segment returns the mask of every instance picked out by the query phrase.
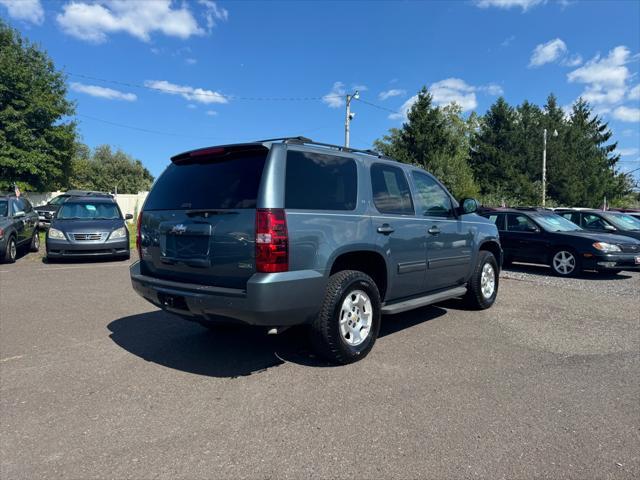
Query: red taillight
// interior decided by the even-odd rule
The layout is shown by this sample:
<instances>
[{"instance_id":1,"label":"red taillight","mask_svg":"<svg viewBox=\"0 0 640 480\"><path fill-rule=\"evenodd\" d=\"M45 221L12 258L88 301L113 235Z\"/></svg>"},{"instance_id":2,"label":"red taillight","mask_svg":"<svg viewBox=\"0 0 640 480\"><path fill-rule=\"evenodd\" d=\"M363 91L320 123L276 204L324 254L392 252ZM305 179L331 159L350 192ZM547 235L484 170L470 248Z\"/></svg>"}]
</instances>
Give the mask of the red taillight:
<instances>
[{"instance_id":1,"label":"red taillight","mask_svg":"<svg viewBox=\"0 0 640 480\"><path fill-rule=\"evenodd\" d=\"M257 272L270 273L288 271L288 236L285 213L283 209L258 209L256 215L256 256L255 263Z\"/></svg>"},{"instance_id":2,"label":"red taillight","mask_svg":"<svg viewBox=\"0 0 640 480\"><path fill-rule=\"evenodd\" d=\"M141 245L141 228L142 216L142 212L140 212L137 220L136 237L136 247L140 259L142 258Z\"/></svg>"}]
</instances>

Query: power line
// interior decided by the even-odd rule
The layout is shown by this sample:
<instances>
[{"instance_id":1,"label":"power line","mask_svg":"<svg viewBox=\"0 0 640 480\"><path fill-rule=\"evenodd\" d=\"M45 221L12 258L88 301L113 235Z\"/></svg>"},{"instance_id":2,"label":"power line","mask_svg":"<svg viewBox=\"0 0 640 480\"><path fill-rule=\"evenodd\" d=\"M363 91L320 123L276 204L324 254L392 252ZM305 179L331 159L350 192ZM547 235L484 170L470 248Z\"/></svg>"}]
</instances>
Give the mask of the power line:
<instances>
[{"instance_id":1,"label":"power line","mask_svg":"<svg viewBox=\"0 0 640 480\"><path fill-rule=\"evenodd\" d=\"M158 87L147 85L108 79L67 72L71 76L88 80L95 81L133 88L145 89L164 93L175 94L185 94L190 96L209 97L223 98L229 100L258 101L319 101L330 98L341 98L345 95L302 96L280 97L258 96L244 96L228 95L216 92L212 92L204 91L200 92L196 91L185 91L181 89L175 89Z\"/></svg>"},{"instance_id":2,"label":"power line","mask_svg":"<svg viewBox=\"0 0 640 480\"><path fill-rule=\"evenodd\" d=\"M360 98L356 100L358 101L365 104L375 108L381 110L392 113L393 114L399 113L397 110L393 110L386 107L381 106L364 100Z\"/></svg>"}]
</instances>

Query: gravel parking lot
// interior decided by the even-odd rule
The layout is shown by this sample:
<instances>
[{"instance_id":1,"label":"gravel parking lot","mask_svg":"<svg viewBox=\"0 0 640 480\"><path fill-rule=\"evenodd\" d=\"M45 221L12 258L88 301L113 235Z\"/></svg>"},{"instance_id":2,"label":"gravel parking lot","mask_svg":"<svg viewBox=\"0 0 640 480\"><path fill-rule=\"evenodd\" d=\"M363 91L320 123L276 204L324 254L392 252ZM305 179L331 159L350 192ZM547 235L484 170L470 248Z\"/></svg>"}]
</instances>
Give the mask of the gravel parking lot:
<instances>
[{"instance_id":1,"label":"gravel parking lot","mask_svg":"<svg viewBox=\"0 0 640 480\"><path fill-rule=\"evenodd\" d=\"M518 266L502 274L499 298L494 308L482 312L466 311L455 301L384 319L382 335L371 355L361 362L344 367L330 367L312 356L303 334L295 329L275 338L249 328L219 335L157 311L131 291L127 261L46 265L31 254L12 265L0 265L0 338L1 478L338 478L523 478L634 479L640 475L640 273L626 273L606 278L590 273L578 279L553 279L544 268Z\"/></svg>"}]
</instances>

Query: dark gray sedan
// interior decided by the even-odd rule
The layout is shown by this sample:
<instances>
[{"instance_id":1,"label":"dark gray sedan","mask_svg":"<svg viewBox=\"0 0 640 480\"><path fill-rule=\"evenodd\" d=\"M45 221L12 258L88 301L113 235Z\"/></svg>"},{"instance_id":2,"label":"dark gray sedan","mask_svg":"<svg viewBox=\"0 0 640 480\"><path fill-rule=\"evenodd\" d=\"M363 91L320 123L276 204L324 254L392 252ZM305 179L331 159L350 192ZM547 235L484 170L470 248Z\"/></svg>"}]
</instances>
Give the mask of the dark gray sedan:
<instances>
[{"instance_id":1,"label":"dark gray sedan","mask_svg":"<svg viewBox=\"0 0 640 480\"><path fill-rule=\"evenodd\" d=\"M38 251L39 247L38 224L38 216L31 204L26 198L13 195L7 195L5 196L0 196L0 262L12 263L16 260L19 248L28 248L32 251Z\"/></svg>"},{"instance_id":2,"label":"dark gray sedan","mask_svg":"<svg viewBox=\"0 0 640 480\"><path fill-rule=\"evenodd\" d=\"M46 237L47 259L87 257L112 257L128 259L130 255L129 246L129 233L125 223L125 219L131 219L132 215L128 214L124 219L117 204L113 198L105 197L79 197L66 200L56 213L52 221Z\"/></svg>"}]
</instances>

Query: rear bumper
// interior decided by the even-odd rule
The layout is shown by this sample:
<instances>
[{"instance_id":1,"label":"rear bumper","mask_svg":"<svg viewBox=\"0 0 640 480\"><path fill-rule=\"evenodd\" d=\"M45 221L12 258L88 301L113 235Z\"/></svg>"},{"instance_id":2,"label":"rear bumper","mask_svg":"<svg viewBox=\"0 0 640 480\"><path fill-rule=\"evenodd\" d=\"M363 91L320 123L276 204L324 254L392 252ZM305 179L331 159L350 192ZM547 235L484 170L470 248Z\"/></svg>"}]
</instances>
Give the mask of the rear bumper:
<instances>
[{"instance_id":1,"label":"rear bumper","mask_svg":"<svg viewBox=\"0 0 640 480\"><path fill-rule=\"evenodd\" d=\"M613 269L616 270L640 270L640 260L636 261L636 258L640 259L640 253L620 253L616 254L609 254L595 255L589 258L583 258L583 269L592 269L605 271Z\"/></svg>"},{"instance_id":2,"label":"rear bumper","mask_svg":"<svg viewBox=\"0 0 640 480\"><path fill-rule=\"evenodd\" d=\"M307 270L267 274L257 273L248 280L246 290L175 282L158 278L142 275L138 261L130 267L131 282L135 291L151 303L169 312L186 317L198 317L213 322L228 319L251 325L266 326L291 326L308 322L318 313L324 294L326 280L320 272Z\"/></svg>"},{"instance_id":3,"label":"rear bumper","mask_svg":"<svg viewBox=\"0 0 640 480\"><path fill-rule=\"evenodd\" d=\"M125 256L129 254L129 243L128 239L98 243L89 242L85 244L78 244L65 241L58 241L47 238L46 245L47 257L54 258L61 258L98 257L121 256Z\"/></svg>"}]
</instances>

